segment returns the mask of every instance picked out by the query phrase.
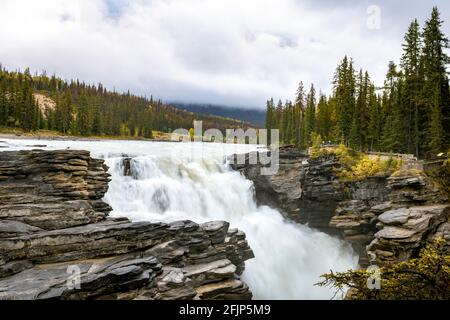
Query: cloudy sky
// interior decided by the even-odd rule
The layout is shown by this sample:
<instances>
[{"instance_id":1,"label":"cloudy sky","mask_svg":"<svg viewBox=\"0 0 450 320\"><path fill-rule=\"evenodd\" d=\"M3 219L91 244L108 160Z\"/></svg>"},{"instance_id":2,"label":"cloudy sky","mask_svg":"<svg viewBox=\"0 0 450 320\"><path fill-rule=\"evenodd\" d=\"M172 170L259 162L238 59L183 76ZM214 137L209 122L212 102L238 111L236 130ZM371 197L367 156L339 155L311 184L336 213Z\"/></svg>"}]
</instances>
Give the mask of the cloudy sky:
<instances>
[{"instance_id":1,"label":"cloudy sky","mask_svg":"<svg viewBox=\"0 0 450 320\"><path fill-rule=\"evenodd\" d=\"M446 23L443 29L450 36L450 1L408 0L335 1L327 0L100 0L0 0L0 61L8 69L23 69L29 66L34 71L47 70L48 74L56 73L66 79L77 78L90 82L101 82L109 88L124 91L128 89L135 93L147 96L151 94L166 101L192 102L263 108L266 98L292 99L298 82L312 83L329 94L331 77L338 62L346 54L353 57L357 66L368 70L377 84L382 83L388 60L398 61L401 54L401 41L410 21L417 17L421 23L429 16L433 4L438 6Z\"/></svg>"}]
</instances>

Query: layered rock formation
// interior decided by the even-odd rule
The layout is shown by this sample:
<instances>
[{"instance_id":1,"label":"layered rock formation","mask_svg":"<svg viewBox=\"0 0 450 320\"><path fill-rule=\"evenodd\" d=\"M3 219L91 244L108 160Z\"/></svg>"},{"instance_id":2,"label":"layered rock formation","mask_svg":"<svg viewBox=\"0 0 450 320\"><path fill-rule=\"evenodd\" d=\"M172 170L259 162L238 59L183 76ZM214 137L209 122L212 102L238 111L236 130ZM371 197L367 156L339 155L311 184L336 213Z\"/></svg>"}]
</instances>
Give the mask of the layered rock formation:
<instances>
[{"instance_id":1,"label":"layered rock formation","mask_svg":"<svg viewBox=\"0 0 450 320\"><path fill-rule=\"evenodd\" d=\"M330 222L330 226L342 230L345 239L355 244L364 264L370 262L381 264L386 261L406 260L416 256L426 243L438 236L443 235L450 244L449 231L450 203L447 195L437 187L433 181L423 172L413 172L400 170L395 176L372 178L362 182L346 183L345 185L353 188L349 195L350 200L340 202L335 215Z\"/></svg>"},{"instance_id":2,"label":"layered rock formation","mask_svg":"<svg viewBox=\"0 0 450 320\"><path fill-rule=\"evenodd\" d=\"M448 194L444 191L423 171L411 170L401 170L391 176L376 176L358 181L344 182L338 178L337 173L341 168L338 160L333 156L311 159L292 148L287 148L280 151L280 170L274 176L259 176L261 164L233 166L236 170L240 170L247 178L254 181L256 196L259 203L278 208L287 218L313 227L333 235L339 235L352 244L355 250L360 255L360 264L365 267L371 263L381 264L386 261L405 260L415 256L426 243L437 237L444 237L450 245L450 203Z\"/></svg>"},{"instance_id":3,"label":"layered rock formation","mask_svg":"<svg viewBox=\"0 0 450 320\"><path fill-rule=\"evenodd\" d=\"M101 200L108 187L109 176L102 160L92 159L88 152L71 150L49 151L0 152L0 299L250 299L252 295L248 287L238 278L244 270L244 261L254 257L243 232L229 228L229 223L221 221L199 224L189 221L182 221L170 223L132 222L125 218L108 218L110 207Z\"/></svg>"},{"instance_id":4,"label":"layered rock formation","mask_svg":"<svg viewBox=\"0 0 450 320\"><path fill-rule=\"evenodd\" d=\"M240 165L235 157L230 157L231 165L233 169L238 170L245 176L254 183L255 193L256 199L259 204L263 204L278 208L285 216L295 221L305 223L307 219L299 208L300 201L303 191L301 182L304 178L305 173L303 169L302 161L307 159L307 155L300 152L296 149L291 147L280 148L279 155L279 171L274 175L261 175L261 170L262 166L260 160L255 164L249 164L249 157L257 158L258 153L246 154L244 160L246 162Z\"/></svg>"},{"instance_id":5,"label":"layered rock formation","mask_svg":"<svg viewBox=\"0 0 450 320\"><path fill-rule=\"evenodd\" d=\"M22 222L28 225L46 230L51 230L72 227L89 223L93 223L103 220L111 209L108 205L101 200L108 188L109 176L106 172L106 168L101 160L91 159L88 151L76 151L64 150L56 152L43 152L39 151L31 152L22 151L16 152L1 152L0 157L0 219L10 221Z\"/></svg>"}]
</instances>

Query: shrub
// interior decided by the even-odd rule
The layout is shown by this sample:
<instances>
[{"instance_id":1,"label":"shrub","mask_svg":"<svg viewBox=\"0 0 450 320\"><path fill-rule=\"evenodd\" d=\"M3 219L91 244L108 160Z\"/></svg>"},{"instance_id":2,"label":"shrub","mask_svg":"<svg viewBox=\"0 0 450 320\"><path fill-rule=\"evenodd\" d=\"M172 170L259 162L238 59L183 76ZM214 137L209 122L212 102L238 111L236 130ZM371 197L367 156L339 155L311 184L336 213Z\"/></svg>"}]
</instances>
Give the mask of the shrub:
<instances>
[{"instance_id":1,"label":"shrub","mask_svg":"<svg viewBox=\"0 0 450 320\"><path fill-rule=\"evenodd\" d=\"M332 148L321 147L321 139L320 135L314 135L314 132L312 136L313 145L310 149L310 157L315 158L331 156L332 155L336 157L341 165L346 166L350 166L355 164L360 157L360 154L346 147L342 144L336 148L330 147Z\"/></svg>"},{"instance_id":2,"label":"shrub","mask_svg":"<svg viewBox=\"0 0 450 320\"><path fill-rule=\"evenodd\" d=\"M367 156L365 156L355 163L349 168L348 167L342 170L338 175L342 180L347 181L356 181L379 175L389 175L398 170L401 166L401 160L396 159L392 157L384 161L380 159L380 157L373 159Z\"/></svg>"},{"instance_id":3,"label":"shrub","mask_svg":"<svg viewBox=\"0 0 450 320\"><path fill-rule=\"evenodd\" d=\"M381 160L379 156L375 159L365 156L361 153L346 147L342 144L335 148L321 148L321 139L320 135L312 135L313 145L310 149L310 154L311 158L327 157L328 156L333 155L337 158L341 168L338 169L336 173L343 181L356 181L371 177L378 175L389 175L401 168L401 160L391 156L388 160Z\"/></svg>"},{"instance_id":4,"label":"shrub","mask_svg":"<svg viewBox=\"0 0 450 320\"><path fill-rule=\"evenodd\" d=\"M322 140L321 135L314 132L311 135L312 146L309 150L309 153L311 158L316 158L325 157L329 155L330 154L328 150L326 148L322 148Z\"/></svg>"},{"instance_id":5,"label":"shrub","mask_svg":"<svg viewBox=\"0 0 450 320\"><path fill-rule=\"evenodd\" d=\"M398 158L392 157L393 156L389 157L387 161L384 162L384 166L385 170L389 170L388 171L393 169L397 170L400 169L400 168L402 164L402 160Z\"/></svg>"},{"instance_id":6,"label":"shrub","mask_svg":"<svg viewBox=\"0 0 450 320\"><path fill-rule=\"evenodd\" d=\"M322 287L334 287L337 294L341 293L344 298L347 288L351 288L345 298L355 300L372 300L376 299L389 300L422 299L445 300L450 300L450 256L446 248L446 241L442 238L437 238L435 242L426 246L420 253L419 257L408 261L401 262L389 263L379 269L380 289L370 289L368 282L374 275L373 271L363 270L350 270L346 272L338 273L331 272L322 276L323 280L315 285Z\"/></svg>"},{"instance_id":7,"label":"shrub","mask_svg":"<svg viewBox=\"0 0 450 320\"><path fill-rule=\"evenodd\" d=\"M349 167L353 166L358 163L358 162L361 158L361 154L351 149L344 146L346 145L340 144L339 147L334 150L334 154L336 155L338 159L340 164L344 167Z\"/></svg>"}]
</instances>

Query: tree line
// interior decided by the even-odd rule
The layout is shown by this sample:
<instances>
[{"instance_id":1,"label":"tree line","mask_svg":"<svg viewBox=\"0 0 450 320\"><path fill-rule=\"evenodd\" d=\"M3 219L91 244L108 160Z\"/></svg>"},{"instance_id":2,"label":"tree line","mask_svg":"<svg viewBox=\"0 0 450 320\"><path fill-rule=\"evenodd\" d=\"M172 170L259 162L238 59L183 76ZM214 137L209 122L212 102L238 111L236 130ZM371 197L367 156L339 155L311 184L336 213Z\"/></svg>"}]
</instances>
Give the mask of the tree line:
<instances>
[{"instance_id":1,"label":"tree line","mask_svg":"<svg viewBox=\"0 0 450 320\"><path fill-rule=\"evenodd\" d=\"M438 9L434 7L430 17L421 29L417 19L411 22L404 38L402 57L399 66L390 61L383 87L376 87L367 71L356 70L353 60L347 56L338 64L333 79L333 93L328 97L323 94L317 95L313 84L306 92L302 81L298 88L295 102L287 101L283 104L281 100L276 104L272 98L267 102L266 117L266 129L280 129L281 144L294 144L303 149L310 147L320 134L320 140L343 144L349 147L365 151L378 151L408 153L421 157L432 157L450 148L450 93L447 66L450 62L446 51L449 47L449 40L442 31L442 22Z\"/></svg>"},{"instance_id":2,"label":"tree line","mask_svg":"<svg viewBox=\"0 0 450 320\"><path fill-rule=\"evenodd\" d=\"M75 80L67 81L53 75L49 77L46 73L31 75L30 70L20 71L8 71L0 65L0 127L21 129L26 132L40 130L52 130L64 134L89 136L90 135L126 136L152 138L152 131L171 132L178 128L191 128L194 120L202 120L204 129L215 128L224 131L229 128L248 128L249 124L237 120L215 116L211 116L190 112L164 103L160 100L133 95L129 93L118 93L114 91L108 91L102 84L94 85ZM37 95L50 99L50 106L46 106L39 102Z\"/></svg>"}]
</instances>

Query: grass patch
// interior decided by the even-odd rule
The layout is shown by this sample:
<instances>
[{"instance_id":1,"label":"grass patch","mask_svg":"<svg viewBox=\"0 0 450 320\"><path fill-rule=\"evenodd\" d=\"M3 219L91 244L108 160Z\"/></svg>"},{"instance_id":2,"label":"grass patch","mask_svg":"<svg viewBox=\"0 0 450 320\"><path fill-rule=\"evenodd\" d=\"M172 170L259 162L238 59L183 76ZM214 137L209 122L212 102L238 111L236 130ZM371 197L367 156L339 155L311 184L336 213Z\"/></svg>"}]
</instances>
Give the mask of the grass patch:
<instances>
[{"instance_id":1,"label":"grass patch","mask_svg":"<svg viewBox=\"0 0 450 320\"><path fill-rule=\"evenodd\" d=\"M104 140L150 140L143 137L135 136L128 136L124 135L120 136L110 135L93 135L83 136L79 135L63 134L57 131L47 130L41 130L26 132L20 129L7 127L0 127L0 134L32 139L75 139L73 140L81 139ZM156 140L170 140L170 134L165 133L157 131L153 131L155 141Z\"/></svg>"}]
</instances>

